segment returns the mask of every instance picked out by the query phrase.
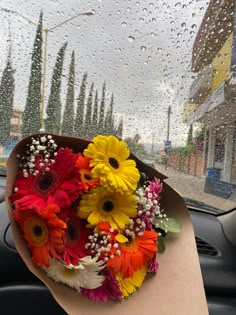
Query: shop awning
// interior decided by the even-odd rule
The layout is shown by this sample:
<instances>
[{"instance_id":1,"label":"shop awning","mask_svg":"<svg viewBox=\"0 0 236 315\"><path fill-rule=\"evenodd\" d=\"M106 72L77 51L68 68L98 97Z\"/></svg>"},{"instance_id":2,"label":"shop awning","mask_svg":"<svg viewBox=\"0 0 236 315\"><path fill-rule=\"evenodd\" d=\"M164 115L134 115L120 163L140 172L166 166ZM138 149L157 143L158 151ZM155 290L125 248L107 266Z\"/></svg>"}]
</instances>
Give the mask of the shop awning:
<instances>
[{"instance_id":1,"label":"shop awning","mask_svg":"<svg viewBox=\"0 0 236 315\"><path fill-rule=\"evenodd\" d=\"M206 100L206 101L197 108L195 112L192 113L187 122L189 126L190 125L195 122L200 121L205 115L213 110L225 101L225 82L223 82Z\"/></svg>"}]
</instances>

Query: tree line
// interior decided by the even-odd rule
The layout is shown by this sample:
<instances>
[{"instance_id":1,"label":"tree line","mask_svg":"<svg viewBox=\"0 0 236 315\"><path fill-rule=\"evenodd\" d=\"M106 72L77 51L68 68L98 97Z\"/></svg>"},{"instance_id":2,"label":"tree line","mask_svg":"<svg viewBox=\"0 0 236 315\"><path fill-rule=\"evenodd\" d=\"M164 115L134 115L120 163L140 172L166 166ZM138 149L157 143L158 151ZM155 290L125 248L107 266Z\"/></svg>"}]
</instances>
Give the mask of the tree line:
<instances>
[{"instance_id":1,"label":"tree line","mask_svg":"<svg viewBox=\"0 0 236 315\"><path fill-rule=\"evenodd\" d=\"M106 104L106 82L104 82L101 93L95 88L94 82L88 87L88 77L87 73L84 74L81 83L78 98L75 98L75 51L72 52L69 66L67 88L64 109L63 108L61 98L61 85L63 73L63 66L67 44L68 43L64 43L58 52L53 70L51 82L50 91L46 108L46 119L44 119L44 127L46 132L56 134L80 137L89 139L98 134L113 134L122 139L123 127L123 122L122 118L117 124L114 114L114 94L111 95L108 107ZM42 91L43 58L42 53L43 35L42 37L43 28L42 24L43 18L43 14L41 11L34 42L31 60L31 66L29 82L25 108L22 117L22 122L21 133L23 138L31 134L40 132L42 119L41 114ZM13 113L14 102L15 82L14 75L15 71L13 68L11 60L11 49L9 49L6 65L2 74L0 85L0 145L5 145L10 136L10 131L11 125L10 121Z\"/></svg>"}]
</instances>

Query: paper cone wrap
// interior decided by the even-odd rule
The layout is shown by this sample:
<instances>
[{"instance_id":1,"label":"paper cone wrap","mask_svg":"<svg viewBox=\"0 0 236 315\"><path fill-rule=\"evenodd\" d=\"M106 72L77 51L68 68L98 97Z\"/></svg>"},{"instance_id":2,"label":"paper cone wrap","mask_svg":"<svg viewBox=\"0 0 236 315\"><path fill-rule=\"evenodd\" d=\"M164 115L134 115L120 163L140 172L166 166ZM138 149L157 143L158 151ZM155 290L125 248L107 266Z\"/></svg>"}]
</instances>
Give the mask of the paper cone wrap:
<instances>
[{"instance_id":1,"label":"paper cone wrap","mask_svg":"<svg viewBox=\"0 0 236 315\"><path fill-rule=\"evenodd\" d=\"M9 199L13 192L13 186L17 176L19 160L16 157L16 153L23 154L26 148L26 144L31 143L31 137L35 138L40 135L34 135L24 139L16 145L7 162L7 171L6 202L16 248L29 270L47 286L55 299L68 314L73 315L106 315L110 314L135 315L140 315L144 314L153 315L207 315L208 311L207 306L195 240L193 228L188 211L181 196L163 181L163 190L160 203L168 217L174 217L182 224L182 229L181 233L175 234L169 233L165 239L166 251L162 254L157 253L158 257L159 268L156 274L150 277L146 277L143 284L139 290L126 300L119 302L94 302L84 297L78 292L62 284L57 283L51 279L39 268L35 268L32 262L31 254L13 217L13 211L11 203ZM82 152L90 142L89 141L76 138L52 135L58 146L72 148L74 153ZM164 180L166 177L154 169L143 163L131 154L131 158L135 160L138 169L146 174L150 180L155 177Z\"/></svg>"}]
</instances>

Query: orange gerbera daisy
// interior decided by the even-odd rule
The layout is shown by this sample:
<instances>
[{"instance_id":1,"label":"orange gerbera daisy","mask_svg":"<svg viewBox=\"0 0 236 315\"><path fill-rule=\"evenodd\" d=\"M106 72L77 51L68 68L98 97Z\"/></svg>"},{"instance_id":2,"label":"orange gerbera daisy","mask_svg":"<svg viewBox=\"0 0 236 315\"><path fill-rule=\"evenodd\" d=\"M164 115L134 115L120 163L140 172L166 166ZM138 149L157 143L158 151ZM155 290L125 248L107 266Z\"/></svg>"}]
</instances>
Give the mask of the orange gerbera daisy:
<instances>
[{"instance_id":1,"label":"orange gerbera daisy","mask_svg":"<svg viewBox=\"0 0 236 315\"><path fill-rule=\"evenodd\" d=\"M12 212L16 221L19 225L23 233L23 235L32 254L32 259L35 267L49 267L51 257L58 258L58 254L62 253L64 248L63 241L63 237L65 232L66 226L65 222L59 219L56 214L59 210L59 207L55 205L49 205L42 210L38 211L37 209L22 210L16 209Z\"/></svg>"},{"instance_id":2,"label":"orange gerbera daisy","mask_svg":"<svg viewBox=\"0 0 236 315\"><path fill-rule=\"evenodd\" d=\"M95 178L92 174L91 172L93 168L89 166L91 160L92 159L88 157L84 157L81 153L79 153L76 162L76 166L79 171L80 177L80 182L79 184L80 190L87 192L89 189L94 188L99 185L100 181L99 178Z\"/></svg>"},{"instance_id":3,"label":"orange gerbera daisy","mask_svg":"<svg viewBox=\"0 0 236 315\"><path fill-rule=\"evenodd\" d=\"M119 248L121 253L120 255L108 260L107 266L112 268L115 275L121 272L123 277L124 278L128 278L133 277L134 273L142 268L147 262L153 258L157 251L157 245L156 245L158 234L154 231L145 231L142 236L137 236L133 239L127 241L127 242L119 244ZM119 243L119 235L117 235L116 238ZM122 241L125 239L122 235L121 240Z\"/></svg>"}]
</instances>

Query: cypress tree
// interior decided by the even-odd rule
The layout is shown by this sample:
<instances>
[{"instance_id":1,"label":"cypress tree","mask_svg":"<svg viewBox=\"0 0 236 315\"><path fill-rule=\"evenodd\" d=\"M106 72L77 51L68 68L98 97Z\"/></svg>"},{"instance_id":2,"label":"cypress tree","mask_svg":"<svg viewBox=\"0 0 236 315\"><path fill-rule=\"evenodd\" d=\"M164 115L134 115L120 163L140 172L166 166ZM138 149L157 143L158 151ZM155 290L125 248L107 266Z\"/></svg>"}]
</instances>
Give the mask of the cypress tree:
<instances>
[{"instance_id":1,"label":"cypress tree","mask_svg":"<svg viewBox=\"0 0 236 315\"><path fill-rule=\"evenodd\" d=\"M189 145L193 144L193 125L191 124L189 128L187 141L187 145Z\"/></svg>"},{"instance_id":2,"label":"cypress tree","mask_svg":"<svg viewBox=\"0 0 236 315\"><path fill-rule=\"evenodd\" d=\"M121 119L116 132L116 136L121 139L122 139L123 133L123 118L121 118Z\"/></svg>"},{"instance_id":3,"label":"cypress tree","mask_svg":"<svg viewBox=\"0 0 236 315\"><path fill-rule=\"evenodd\" d=\"M42 17L43 15L41 11L35 39L34 44L32 56L31 70L29 84L28 88L28 92L25 109L22 118L23 123L22 124L22 136L24 137L30 134L34 133L38 133L40 130L40 115L41 93L42 67Z\"/></svg>"},{"instance_id":4,"label":"cypress tree","mask_svg":"<svg viewBox=\"0 0 236 315\"><path fill-rule=\"evenodd\" d=\"M94 83L92 83L89 94L87 102L85 118L85 130L84 134L86 138L90 139L92 135L92 109L93 97L93 93Z\"/></svg>"},{"instance_id":5,"label":"cypress tree","mask_svg":"<svg viewBox=\"0 0 236 315\"><path fill-rule=\"evenodd\" d=\"M100 107L100 111L99 118L98 126L99 130L98 128L99 133L103 134L105 130L104 125L105 121L104 117L105 113L105 102L106 86L106 82L104 82L102 90L102 95Z\"/></svg>"},{"instance_id":6,"label":"cypress tree","mask_svg":"<svg viewBox=\"0 0 236 315\"><path fill-rule=\"evenodd\" d=\"M79 137L83 137L84 135L84 113L85 97L86 91L87 77L87 73L85 73L83 77L81 85L78 99L76 115L74 126L74 130L75 136Z\"/></svg>"},{"instance_id":7,"label":"cypress tree","mask_svg":"<svg viewBox=\"0 0 236 315\"><path fill-rule=\"evenodd\" d=\"M71 58L71 62L69 70L68 86L67 91L66 103L63 117L62 130L62 134L65 135L72 136L74 131L73 129L74 125L74 88L75 68L75 55L73 50Z\"/></svg>"},{"instance_id":8,"label":"cypress tree","mask_svg":"<svg viewBox=\"0 0 236 315\"><path fill-rule=\"evenodd\" d=\"M93 111L92 124L92 130L91 128L92 133L92 137L95 137L93 136L97 135L98 131L97 132L98 124L98 92L96 89L95 98Z\"/></svg>"},{"instance_id":9,"label":"cypress tree","mask_svg":"<svg viewBox=\"0 0 236 315\"><path fill-rule=\"evenodd\" d=\"M66 42L60 49L57 55L56 62L53 71L50 93L48 101L47 110L46 108L47 117L45 123L45 128L48 133L60 134L61 128L61 99L60 95L61 89L61 82L65 52L67 46Z\"/></svg>"},{"instance_id":10,"label":"cypress tree","mask_svg":"<svg viewBox=\"0 0 236 315\"><path fill-rule=\"evenodd\" d=\"M10 129L11 125L10 122L13 112L13 104L15 87L14 74L15 71L13 70L11 62L11 48L10 48L6 66L3 72L0 85L0 145L4 146L9 138L10 136Z\"/></svg>"},{"instance_id":11,"label":"cypress tree","mask_svg":"<svg viewBox=\"0 0 236 315\"><path fill-rule=\"evenodd\" d=\"M113 134L114 124L113 110L114 102L114 96L112 92L112 94L110 104L110 105L107 115L108 116L107 119L107 134L109 135Z\"/></svg>"}]
</instances>

